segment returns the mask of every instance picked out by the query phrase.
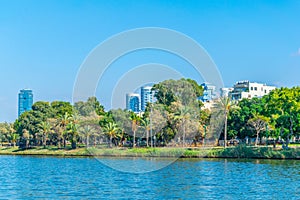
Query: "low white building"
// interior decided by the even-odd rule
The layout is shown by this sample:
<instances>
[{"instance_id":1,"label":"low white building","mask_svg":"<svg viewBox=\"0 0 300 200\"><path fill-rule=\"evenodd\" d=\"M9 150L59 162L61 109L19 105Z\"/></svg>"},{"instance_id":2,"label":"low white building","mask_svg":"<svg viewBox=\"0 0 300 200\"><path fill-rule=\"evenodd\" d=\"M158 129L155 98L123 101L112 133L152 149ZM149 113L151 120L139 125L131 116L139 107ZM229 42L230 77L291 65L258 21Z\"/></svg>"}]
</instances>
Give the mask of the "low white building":
<instances>
[{"instance_id":1,"label":"low white building","mask_svg":"<svg viewBox=\"0 0 300 200\"><path fill-rule=\"evenodd\" d=\"M231 92L232 92L234 88L227 88L223 87L225 88L220 88L220 96L223 97L228 97L230 93Z\"/></svg>"},{"instance_id":2,"label":"low white building","mask_svg":"<svg viewBox=\"0 0 300 200\"><path fill-rule=\"evenodd\" d=\"M244 98L248 98L250 99L254 97L261 97L270 93L270 91L274 90L277 87L273 86L269 86L265 84L253 82L247 81L240 81L235 84L232 91L229 93L232 99L235 100L239 100Z\"/></svg>"}]
</instances>

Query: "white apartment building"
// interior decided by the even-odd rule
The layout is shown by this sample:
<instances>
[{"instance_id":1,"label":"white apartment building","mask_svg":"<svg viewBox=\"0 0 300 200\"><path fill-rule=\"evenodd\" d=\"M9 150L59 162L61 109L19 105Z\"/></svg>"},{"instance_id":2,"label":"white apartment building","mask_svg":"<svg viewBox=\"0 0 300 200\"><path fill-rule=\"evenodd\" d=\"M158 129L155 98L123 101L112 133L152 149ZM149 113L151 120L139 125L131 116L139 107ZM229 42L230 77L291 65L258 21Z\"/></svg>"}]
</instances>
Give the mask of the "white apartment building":
<instances>
[{"instance_id":1,"label":"white apartment building","mask_svg":"<svg viewBox=\"0 0 300 200\"><path fill-rule=\"evenodd\" d=\"M234 88L227 88L223 87L225 88L220 88L220 96L223 97L228 97L231 92L232 92Z\"/></svg>"},{"instance_id":2,"label":"white apartment building","mask_svg":"<svg viewBox=\"0 0 300 200\"><path fill-rule=\"evenodd\" d=\"M232 91L229 93L232 99L235 100L239 100L245 98L261 97L265 95L271 93L269 92L273 90L277 87L273 86L269 86L265 84L247 81L240 81L235 84Z\"/></svg>"}]
</instances>

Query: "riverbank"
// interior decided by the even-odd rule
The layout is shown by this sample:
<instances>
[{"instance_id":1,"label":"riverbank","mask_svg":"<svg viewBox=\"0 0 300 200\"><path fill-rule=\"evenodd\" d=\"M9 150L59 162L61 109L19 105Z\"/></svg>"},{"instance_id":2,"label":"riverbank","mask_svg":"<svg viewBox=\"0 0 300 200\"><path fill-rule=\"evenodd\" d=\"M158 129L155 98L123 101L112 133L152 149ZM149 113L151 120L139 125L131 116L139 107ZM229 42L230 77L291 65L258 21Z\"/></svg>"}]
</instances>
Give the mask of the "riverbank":
<instances>
[{"instance_id":1,"label":"riverbank","mask_svg":"<svg viewBox=\"0 0 300 200\"><path fill-rule=\"evenodd\" d=\"M0 147L0 155L30 155L53 156L84 156L88 157L95 156L127 157L170 157L193 158L243 158L276 159L300 159L300 148L291 148L287 150L284 150L280 148L276 149L269 147L257 147L237 146L235 147L229 147L225 149L221 147L205 148L133 148L102 148L104 149L91 148L85 149L87 148L67 149L59 149L55 147L49 147L45 149L41 147L25 150L21 150L16 147Z\"/></svg>"}]
</instances>

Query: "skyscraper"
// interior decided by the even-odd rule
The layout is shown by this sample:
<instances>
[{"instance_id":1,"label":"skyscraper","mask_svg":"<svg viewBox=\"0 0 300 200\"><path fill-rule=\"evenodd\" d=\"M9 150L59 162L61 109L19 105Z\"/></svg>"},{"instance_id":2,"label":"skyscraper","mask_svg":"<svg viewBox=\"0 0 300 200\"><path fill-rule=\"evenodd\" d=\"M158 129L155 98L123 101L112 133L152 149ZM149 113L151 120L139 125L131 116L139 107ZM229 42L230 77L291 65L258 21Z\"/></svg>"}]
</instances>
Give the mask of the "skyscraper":
<instances>
[{"instance_id":1,"label":"skyscraper","mask_svg":"<svg viewBox=\"0 0 300 200\"><path fill-rule=\"evenodd\" d=\"M130 110L134 112L138 112L140 111L139 104L140 95L135 93L129 93L127 94L126 95L126 109L129 110Z\"/></svg>"},{"instance_id":2,"label":"skyscraper","mask_svg":"<svg viewBox=\"0 0 300 200\"><path fill-rule=\"evenodd\" d=\"M144 111L145 111L146 105L147 107L147 103L153 103L153 96L152 87L150 86L143 86L145 87L141 87L141 110Z\"/></svg>"},{"instance_id":3,"label":"skyscraper","mask_svg":"<svg viewBox=\"0 0 300 200\"><path fill-rule=\"evenodd\" d=\"M22 89L24 90L20 90L18 97L18 116L20 116L23 112L28 111L32 109L33 99L33 95L32 90L28 89Z\"/></svg>"}]
</instances>

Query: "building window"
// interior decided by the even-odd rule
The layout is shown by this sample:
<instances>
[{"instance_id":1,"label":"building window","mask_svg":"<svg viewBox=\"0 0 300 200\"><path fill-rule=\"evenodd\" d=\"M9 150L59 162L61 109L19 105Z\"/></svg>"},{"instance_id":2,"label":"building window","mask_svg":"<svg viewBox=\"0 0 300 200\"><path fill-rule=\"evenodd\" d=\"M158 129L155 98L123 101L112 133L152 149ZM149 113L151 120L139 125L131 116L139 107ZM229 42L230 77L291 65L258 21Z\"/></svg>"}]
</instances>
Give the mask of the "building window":
<instances>
[{"instance_id":1,"label":"building window","mask_svg":"<svg viewBox=\"0 0 300 200\"><path fill-rule=\"evenodd\" d=\"M251 87L251 90L253 90L253 87Z\"/></svg>"},{"instance_id":2,"label":"building window","mask_svg":"<svg viewBox=\"0 0 300 200\"><path fill-rule=\"evenodd\" d=\"M257 91L257 87L254 87L254 90Z\"/></svg>"},{"instance_id":3,"label":"building window","mask_svg":"<svg viewBox=\"0 0 300 200\"><path fill-rule=\"evenodd\" d=\"M263 91L263 88L261 86L261 91Z\"/></svg>"},{"instance_id":4,"label":"building window","mask_svg":"<svg viewBox=\"0 0 300 200\"><path fill-rule=\"evenodd\" d=\"M264 93L267 93L266 89L265 91L264 89Z\"/></svg>"}]
</instances>

